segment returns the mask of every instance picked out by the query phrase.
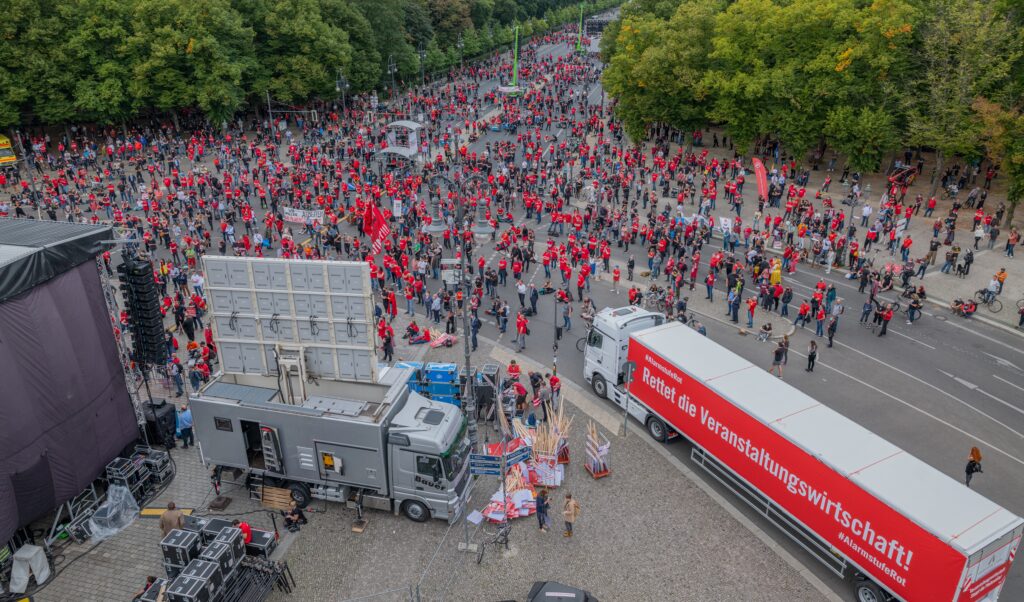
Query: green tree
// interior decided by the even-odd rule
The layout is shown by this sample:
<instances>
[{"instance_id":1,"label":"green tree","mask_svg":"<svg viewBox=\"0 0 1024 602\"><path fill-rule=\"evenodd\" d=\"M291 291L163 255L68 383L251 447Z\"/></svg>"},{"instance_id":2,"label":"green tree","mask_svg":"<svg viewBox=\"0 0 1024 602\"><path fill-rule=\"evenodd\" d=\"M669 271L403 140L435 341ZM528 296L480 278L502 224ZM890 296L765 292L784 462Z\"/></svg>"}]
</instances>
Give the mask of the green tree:
<instances>
[{"instance_id":1,"label":"green tree","mask_svg":"<svg viewBox=\"0 0 1024 602\"><path fill-rule=\"evenodd\" d=\"M986 132L982 120L972 105L976 98L983 97L999 100L1005 93L1015 65L1021 55L1021 31L1005 13L999 13L991 3L974 0L934 0L923 25L920 48L916 54L920 78L907 98L909 141L915 145L934 148L936 153L936 173L941 173L948 158L954 155L975 158L980 156ZM939 178L934 178L931 193L936 194Z\"/></svg>"},{"instance_id":2,"label":"green tree","mask_svg":"<svg viewBox=\"0 0 1024 602\"><path fill-rule=\"evenodd\" d=\"M404 24L411 44L417 49L435 37L435 33L431 18L430 9L427 4L426 0L409 0L405 5L405 19Z\"/></svg>"},{"instance_id":3,"label":"green tree","mask_svg":"<svg viewBox=\"0 0 1024 602\"><path fill-rule=\"evenodd\" d=\"M894 114L881 108L863 107L858 109L848 106L841 106L830 111L826 119L825 132L829 140L846 158L852 170L863 172L872 172L878 170L886 153L896 147L901 139L901 133L896 124Z\"/></svg>"},{"instance_id":4,"label":"green tree","mask_svg":"<svg viewBox=\"0 0 1024 602\"><path fill-rule=\"evenodd\" d=\"M429 8L434 28L441 45L453 43L461 32L464 37L472 30L473 24L470 15L470 6L467 0L428 0Z\"/></svg>"},{"instance_id":5,"label":"green tree","mask_svg":"<svg viewBox=\"0 0 1024 602\"><path fill-rule=\"evenodd\" d=\"M378 50L376 38L371 24L357 7L348 0L321 0L321 11L324 19L330 23L342 27L348 34L351 50L349 62L341 65L345 76L351 85L351 92L361 92L371 90L380 82L382 74L382 58Z\"/></svg>"},{"instance_id":6,"label":"green tree","mask_svg":"<svg viewBox=\"0 0 1024 602\"><path fill-rule=\"evenodd\" d=\"M132 59L125 43L131 29L131 4L120 0L71 0L57 5L65 33L63 46L77 80L70 91L72 100L78 111L102 123L121 122L133 113L132 96L129 89L132 75Z\"/></svg>"},{"instance_id":7,"label":"green tree","mask_svg":"<svg viewBox=\"0 0 1024 602\"><path fill-rule=\"evenodd\" d=\"M348 40L348 34L335 23L324 19L319 0L266 0L266 10L255 11L251 25L255 32L256 57L263 75L263 90L256 88L253 92L269 91L273 98L283 102L296 102L318 95L322 97L334 95L337 66L347 65L351 59L351 47Z\"/></svg>"},{"instance_id":8,"label":"green tree","mask_svg":"<svg viewBox=\"0 0 1024 602\"><path fill-rule=\"evenodd\" d=\"M0 125L5 126L15 125L21 121L21 112L32 96L26 63L35 49L29 47L28 39L45 40L44 32L36 32L37 28L34 24L38 22L40 13L40 4L33 0L12 0L6 7L6 14L0 21Z\"/></svg>"},{"instance_id":9,"label":"green tree","mask_svg":"<svg viewBox=\"0 0 1024 602\"><path fill-rule=\"evenodd\" d=\"M130 90L138 106L151 106L168 112L197 105L215 125L228 119L243 105L246 93L242 86L243 73L255 65L252 30L244 26L240 15L231 8L227 0L209 0L199 3L188 0L137 0L133 18L133 31L127 42L128 51L136 57Z\"/></svg>"}]
</instances>

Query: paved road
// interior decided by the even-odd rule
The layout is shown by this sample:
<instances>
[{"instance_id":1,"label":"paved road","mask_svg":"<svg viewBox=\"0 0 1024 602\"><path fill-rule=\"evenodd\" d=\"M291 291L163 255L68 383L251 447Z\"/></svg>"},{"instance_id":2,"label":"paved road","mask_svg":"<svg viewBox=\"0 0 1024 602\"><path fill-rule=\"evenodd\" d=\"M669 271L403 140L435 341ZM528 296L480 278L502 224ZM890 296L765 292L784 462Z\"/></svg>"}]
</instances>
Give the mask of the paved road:
<instances>
[{"instance_id":1,"label":"paved road","mask_svg":"<svg viewBox=\"0 0 1024 602\"><path fill-rule=\"evenodd\" d=\"M1024 382L1024 350L1019 336L978 322L966 322L939 309L926 307L925 317L910 327L897 315L884 338L857 323L866 295L857 292L857 284L835 270L830 275L801 263L799 271L785 282L794 289L796 303L821 278L836 286L847 307L833 349L825 349L822 340L816 371L805 373L804 353L814 328L798 329L793 338L786 381L956 479L961 480L968 450L975 445L983 449L985 472L974 481L974 489L1019 514L1024 514ZM582 325L575 324L554 354L551 334L561 319L552 297L542 297L538 315L531 319L531 334L525 354L534 360L551 365L556 359L561 376L582 382L582 354L575 349L576 340L584 334ZM714 306L704 301L704 287L700 284L690 295L692 309L702 315L710 337L752 362L770 365L770 347L738 334L736 326L727 321L721 288ZM598 308L626 305L626 295L614 295L608 277L592 284L590 295ZM1015 566L1003 595L1008 599L1024 599L1024 568ZM818 572L842 594L845 586L822 568ZM544 281L543 267L538 266L529 277L538 285ZM613 262L624 266L627 257L620 249L613 249ZM670 445L677 457L688 457L688 445ZM488 324L481 333L509 343ZM546 228L538 230L538 249L542 248L547 238ZM510 283L502 296L515 299L515 291ZM542 49L542 53L561 53L565 47ZM768 531L782 543L785 538L767 525ZM590 96L596 103L601 90L594 88ZM754 324L768 320L759 310ZM637 272L646 252L640 247ZM771 319L778 328L781 320L776 313Z\"/></svg>"}]
</instances>

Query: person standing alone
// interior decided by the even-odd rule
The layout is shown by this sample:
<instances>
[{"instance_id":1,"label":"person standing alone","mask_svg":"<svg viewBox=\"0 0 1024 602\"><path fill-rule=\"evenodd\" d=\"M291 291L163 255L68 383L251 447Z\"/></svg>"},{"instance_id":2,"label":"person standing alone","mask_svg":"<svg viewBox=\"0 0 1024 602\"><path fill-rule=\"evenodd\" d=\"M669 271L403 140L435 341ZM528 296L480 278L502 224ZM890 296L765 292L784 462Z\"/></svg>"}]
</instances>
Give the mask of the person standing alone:
<instances>
[{"instance_id":1,"label":"person standing alone","mask_svg":"<svg viewBox=\"0 0 1024 602\"><path fill-rule=\"evenodd\" d=\"M190 410L187 405L182 404L178 418L178 425L181 435L183 449L188 449L189 445L194 445L193 426L193 418Z\"/></svg>"},{"instance_id":2,"label":"person standing alone","mask_svg":"<svg viewBox=\"0 0 1024 602\"><path fill-rule=\"evenodd\" d=\"M573 537L573 526L580 514L581 508L578 502L573 498L571 493L566 493L565 498L565 502L563 506L563 516L565 524L565 531L563 534L564 537Z\"/></svg>"},{"instance_id":3,"label":"person standing alone","mask_svg":"<svg viewBox=\"0 0 1024 602\"><path fill-rule=\"evenodd\" d=\"M981 462L982 456L978 447L972 447L970 452L965 470L966 477L965 482L966 486L969 487L975 473L983 473Z\"/></svg>"}]
</instances>

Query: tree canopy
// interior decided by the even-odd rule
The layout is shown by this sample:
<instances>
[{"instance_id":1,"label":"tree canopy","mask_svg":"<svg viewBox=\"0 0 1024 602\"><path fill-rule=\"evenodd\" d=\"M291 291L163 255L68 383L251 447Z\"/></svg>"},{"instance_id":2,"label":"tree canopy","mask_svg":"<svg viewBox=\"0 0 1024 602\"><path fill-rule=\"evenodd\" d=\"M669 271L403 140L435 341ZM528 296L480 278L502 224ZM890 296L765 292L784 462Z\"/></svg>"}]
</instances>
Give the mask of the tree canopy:
<instances>
[{"instance_id":1,"label":"tree canopy","mask_svg":"<svg viewBox=\"0 0 1024 602\"><path fill-rule=\"evenodd\" d=\"M216 125L252 104L262 103L267 93L280 102L296 104L317 98L334 98L338 73L343 74L353 93L386 88L388 59L394 58L398 80L418 81L422 48L427 72L438 72L458 65L461 59L490 51L512 40L512 27L519 23L522 32L540 33L579 17L577 0L200 0L11 0L0 26L0 127L29 123L54 125L72 122L122 123L145 111L201 110ZM616 6L621 0L587 1L589 13Z\"/></svg>"},{"instance_id":2,"label":"tree canopy","mask_svg":"<svg viewBox=\"0 0 1024 602\"><path fill-rule=\"evenodd\" d=\"M623 6L620 20L607 28L601 49L608 66L603 80L610 94L617 99L616 110L631 138L642 139L649 125L667 125L686 131L713 123L723 126L742 148L763 135L782 141L787 153L798 156L825 143L841 151L856 170L877 170L887 153L907 144L936 150L940 159L956 154L970 159L985 155L1005 161L1008 171L1019 169L1021 112L1024 95L1024 2L1017 0L736 0L632 0ZM1024 181L1012 190L1024 190Z\"/></svg>"}]
</instances>

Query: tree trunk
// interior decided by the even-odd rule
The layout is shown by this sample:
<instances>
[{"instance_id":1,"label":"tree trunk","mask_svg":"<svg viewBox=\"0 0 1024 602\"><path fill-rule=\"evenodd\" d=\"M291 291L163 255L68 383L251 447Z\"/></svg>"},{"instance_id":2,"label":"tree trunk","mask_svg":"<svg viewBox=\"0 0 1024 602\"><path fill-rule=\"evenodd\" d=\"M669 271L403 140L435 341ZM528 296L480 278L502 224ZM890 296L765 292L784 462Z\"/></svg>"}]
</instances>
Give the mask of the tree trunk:
<instances>
[{"instance_id":1,"label":"tree trunk","mask_svg":"<svg viewBox=\"0 0 1024 602\"><path fill-rule=\"evenodd\" d=\"M938 190L942 177L941 173L944 166L944 157L941 150L936 150L936 163L934 169L930 194L930 196L934 197Z\"/></svg>"},{"instance_id":2,"label":"tree trunk","mask_svg":"<svg viewBox=\"0 0 1024 602\"><path fill-rule=\"evenodd\" d=\"M1018 201L1012 201L1008 203L1007 210L1004 221L1003 227L1008 229L1012 227L1014 216L1015 211Z\"/></svg>"}]
</instances>

